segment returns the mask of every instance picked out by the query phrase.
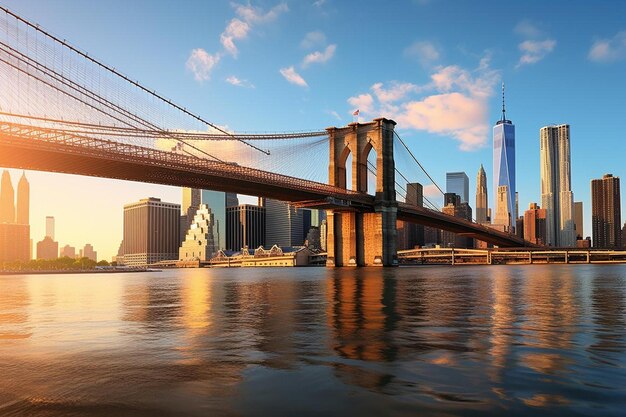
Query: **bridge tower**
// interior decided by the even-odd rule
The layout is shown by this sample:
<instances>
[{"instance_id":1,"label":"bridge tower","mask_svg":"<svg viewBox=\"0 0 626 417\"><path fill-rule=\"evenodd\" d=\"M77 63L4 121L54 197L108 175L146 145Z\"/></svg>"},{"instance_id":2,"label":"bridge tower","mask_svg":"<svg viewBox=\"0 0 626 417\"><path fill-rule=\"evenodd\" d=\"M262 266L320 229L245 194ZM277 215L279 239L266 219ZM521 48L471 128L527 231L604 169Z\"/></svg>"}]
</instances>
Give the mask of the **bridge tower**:
<instances>
[{"instance_id":1,"label":"bridge tower","mask_svg":"<svg viewBox=\"0 0 626 417\"><path fill-rule=\"evenodd\" d=\"M343 128L332 127L327 129L330 145L329 184L347 190L347 169L351 169L352 175L351 190L367 193L368 181L368 155L373 148L376 153L376 183L374 212L365 212L357 209L347 210L332 209L327 211L327 266L393 266L397 264L396 242L397 238L396 220L397 216L397 204L395 188L395 168L393 154L393 140L395 121L382 118L367 123L352 123ZM346 162L352 154L352 167L346 167Z\"/></svg>"}]
</instances>

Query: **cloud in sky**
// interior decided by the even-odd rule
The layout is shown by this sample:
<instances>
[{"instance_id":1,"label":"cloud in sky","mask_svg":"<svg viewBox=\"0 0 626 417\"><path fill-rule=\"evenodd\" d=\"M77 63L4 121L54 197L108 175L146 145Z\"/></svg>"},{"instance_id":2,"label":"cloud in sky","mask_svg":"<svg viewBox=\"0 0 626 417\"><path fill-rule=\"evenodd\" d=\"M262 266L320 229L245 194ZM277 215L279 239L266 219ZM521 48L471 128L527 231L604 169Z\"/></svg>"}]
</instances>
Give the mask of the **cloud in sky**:
<instances>
[{"instance_id":1,"label":"cloud in sky","mask_svg":"<svg viewBox=\"0 0 626 417\"><path fill-rule=\"evenodd\" d=\"M201 48L197 48L192 51L186 63L186 68L193 73L196 80L201 82L209 79L211 71L220 60L220 54L211 55Z\"/></svg>"},{"instance_id":2,"label":"cloud in sky","mask_svg":"<svg viewBox=\"0 0 626 417\"><path fill-rule=\"evenodd\" d=\"M406 48L404 52L405 56L414 58L418 60L422 65L430 65L438 61L440 57L440 53L433 43L426 41L417 41L413 43L413 44Z\"/></svg>"},{"instance_id":3,"label":"cloud in sky","mask_svg":"<svg viewBox=\"0 0 626 417\"><path fill-rule=\"evenodd\" d=\"M309 49L318 46L324 45L326 42L326 37L324 33L320 31L313 31L307 33L299 45L304 49Z\"/></svg>"},{"instance_id":4,"label":"cloud in sky","mask_svg":"<svg viewBox=\"0 0 626 417\"><path fill-rule=\"evenodd\" d=\"M521 21L515 26L514 31L519 35L525 38L530 38L535 39L543 36L543 32L534 24L526 19Z\"/></svg>"},{"instance_id":5,"label":"cloud in sky","mask_svg":"<svg viewBox=\"0 0 626 417\"><path fill-rule=\"evenodd\" d=\"M317 51L311 53L305 56L302 63L302 67L305 68L311 64L318 63L324 63L330 60L334 55L336 48L336 44L332 44L327 46L323 52Z\"/></svg>"},{"instance_id":6,"label":"cloud in sky","mask_svg":"<svg viewBox=\"0 0 626 417\"><path fill-rule=\"evenodd\" d=\"M220 41L225 52L236 58L238 54L237 41L247 38L254 26L260 24L272 22L282 13L288 11L288 7L285 3L281 3L271 9L265 14L261 9L248 5L243 5L234 3L235 12L238 17L231 19L220 36ZM211 71L220 60L224 54L222 51L211 55L201 48L195 48L191 53L186 63L186 67L194 73L194 78L198 81L204 81L209 79ZM241 85L233 82L226 80L234 85Z\"/></svg>"},{"instance_id":7,"label":"cloud in sky","mask_svg":"<svg viewBox=\"0 0 626 417\"><path fill-rule=\"evenodd\" d=\"M289 83L297 85L303 87L308 87L307 83L301 75L296 72L294 66L286 68L282 68L279 70L281 74Z\"/></svg>"},{"instance_id":8,"label":"cloud in sky","mask_svg":"<svg viewBox=\"0 0 626 417\"><path fill-rule=\"evenodd\" d=\"M280 3L265 14L261 9L248 5L234 4L235 12L239 17L233 18L228 24L220 37L220 41L225 50L234 57L237 57L238 51L235 41L242 40L246 38L254 25L268 23L273 21L282 13L288 11L288 6L284 3Z\"/></svg>"},{"instance_id":9,"label":"cloud in sky","mask_svg":"<svg viewBox=\"0 0 626 417\"><path fill-rule=\"evenodd\" d=\"M432 201L436 198L441 198L442 194L439 190L435 184L429 184L423 186L423 195L427 197Z\"/></svg>"},{"instance_id":10,"label":"cloud in sky","mask_svg":"<svg viewBox=\"0 0 626 417\"><path fill-rule=\"evenodd\" d=\"M534 23L526 19L519 22L514 28L514 32L525 39L517 45L521 53L521 56L515 68L520 68L521 66L534 64L540 61L553 51L557 43L554 39L548 38L540 28Z\"/></svg>"},{"instance_id":11,"label":"cloud in sky","mask_svg":"<svg viewBox=\"0 0 626 417\"><path fill-rule=\"evenodd\" d=\"M609 39L600 39L595 41L591 47L588 54L589 59L595 62L604 62L602 63L612 62L626 58L626 31L620 31L613 37Z\"/></svg>"},{"instance_id":12,"label":"cloud in sky","mask_svg":"<svg viewBox=\"0 0 626 417\"><path fill-rule=\"evenodd\" d=\"M541 41L525 40L517 46L522 53L522 55L516 67L537 63L554 50L556 45L556 41L552 39L546 39Z\"/></svg>"},{"instance_id":13,"label":"cloud in sky","mask_svg":"<svg viewBox=\"0 0 626 417\"><path fill-rule=\"evenodd\" d=\"M226 80L229 84L240 87L255 88L255 86L247 80L243 80L233 75L230 76L226 78Z\"/></svg>"},{"instance_id":14,"label":"cloud in sky","mask_svg":"<svg viewBox=\"0 0 626 417\"><path fill-rule=\"evenodd\" d=\"M370 89L373 94L365 93L348 98L348 102L353 108L357 108L368 117L384 116L393 118L404 127L450 137L458 141L461 150L470 151L478 149L486 145L489 133L488 110L488 99L493 95L494 87L499 80L499 73L489 67L489 56L481 60L477 69L468 70L455 65L436 68L432 74L430 82L420 85L391 81L387 87L384 83L374 83ZM425 93L429 94L421 97L414 97Z\"/></svg>"}]
</instances>

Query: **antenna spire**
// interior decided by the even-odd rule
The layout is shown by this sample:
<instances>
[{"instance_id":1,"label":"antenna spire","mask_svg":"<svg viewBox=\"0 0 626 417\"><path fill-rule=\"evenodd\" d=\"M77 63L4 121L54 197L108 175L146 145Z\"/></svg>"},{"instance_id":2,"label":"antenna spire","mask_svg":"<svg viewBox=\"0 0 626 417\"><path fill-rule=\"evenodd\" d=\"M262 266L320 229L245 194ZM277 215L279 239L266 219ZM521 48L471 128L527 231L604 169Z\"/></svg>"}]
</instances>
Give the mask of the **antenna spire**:
<instances>
[{"instance_id":1,"label":"antenna spire","mask_svg":"<svg viewBox=\"0 0 626 417\"><path fill-rule=\"evenodd\" d=\"M506 120L505 109L505 85L503 81L502 84L502 121L504 121Z\"/></svg>"}]
</instances>

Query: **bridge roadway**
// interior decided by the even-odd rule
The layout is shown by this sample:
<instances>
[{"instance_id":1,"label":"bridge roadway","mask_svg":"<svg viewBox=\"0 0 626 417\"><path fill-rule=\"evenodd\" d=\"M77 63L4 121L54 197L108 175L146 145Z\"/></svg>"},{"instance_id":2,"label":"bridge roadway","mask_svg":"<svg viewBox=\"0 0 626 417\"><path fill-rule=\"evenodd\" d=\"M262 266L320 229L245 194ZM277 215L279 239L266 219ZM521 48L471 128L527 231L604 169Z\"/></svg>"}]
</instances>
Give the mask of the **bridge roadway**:
<instances>
[{"instance_id":1,"label":"bridge roadway","mask_svg":"<svg viewBox=\"0 0 626 417\"><path fill-rule=\"evenodd\" d=\"M178 186L182 186L260 196L323 208L374 211L374 196L343 189L325 184L241 166L234 163L219 162L188 155L122 143L59 130L0 121L0 167L15 168L82 175ZM532 246L529 242L512 235L491 228L425 208L398 203L397 219L420 224L469 236L504 247Z\"/></svg>"}]
</instances>

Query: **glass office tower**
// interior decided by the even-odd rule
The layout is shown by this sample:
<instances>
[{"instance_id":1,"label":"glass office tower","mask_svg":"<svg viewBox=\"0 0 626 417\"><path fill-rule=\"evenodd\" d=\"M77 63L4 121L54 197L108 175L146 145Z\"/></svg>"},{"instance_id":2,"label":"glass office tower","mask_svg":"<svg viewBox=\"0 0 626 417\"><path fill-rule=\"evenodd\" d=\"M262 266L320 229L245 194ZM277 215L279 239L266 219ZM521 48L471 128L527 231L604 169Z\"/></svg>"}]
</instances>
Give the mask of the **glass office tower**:
<instances>
[{"instance_id":1,"label":"glass office tower","mask_svg":"<svg viewBox=\"0 0 626 417\"><path fill-rule=\"evenodd\" d=\"M504 83L502 89L503 106L502 107L502 117L493 128L493 145L494 185L493 189L496 193L504 187L506 187L506 198L503 199L495 198L496 204L496 217L492 221L493 224L505 226L507 230L512 232L515 226L515 219L511 218L516 215L515 204L516 187L515 172L515 126L511 121L506 119L504 101ZM499 208L498 204L505 204L508 206ZM500 217L497 213L501 213Z\"/></svg>"}]
</instances>

